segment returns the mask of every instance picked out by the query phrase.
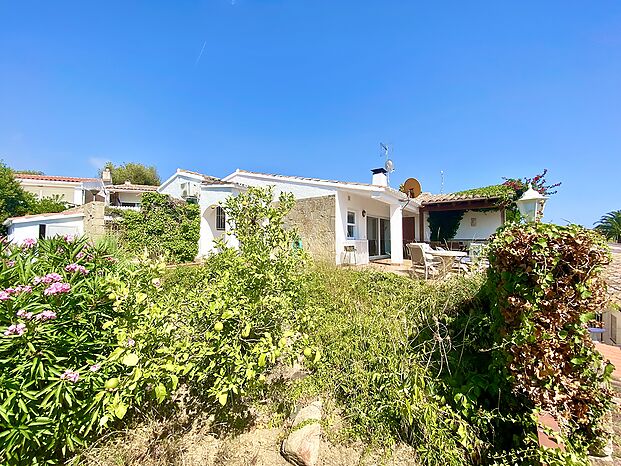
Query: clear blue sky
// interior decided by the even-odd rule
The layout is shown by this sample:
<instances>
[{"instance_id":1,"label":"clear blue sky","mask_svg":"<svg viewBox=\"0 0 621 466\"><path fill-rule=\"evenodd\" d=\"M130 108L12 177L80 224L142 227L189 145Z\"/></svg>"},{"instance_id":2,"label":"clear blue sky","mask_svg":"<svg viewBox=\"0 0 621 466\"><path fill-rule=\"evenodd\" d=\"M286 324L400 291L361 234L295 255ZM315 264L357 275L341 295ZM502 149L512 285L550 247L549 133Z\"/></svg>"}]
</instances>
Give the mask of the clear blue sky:
<instances>
[{"instance_id":1,"label":"clear blue sky","mask_svg":"<svg viewBox=\"0 0 621 466\"><path fill-rule=\"evenodd\" d=\"M391 181L394 186L410 176L419 178L425 191L440 192L440 170L445 171L445 192L492 184L507 176L530 176L548 167L551 180L564 183L548 204L547 219L562 223L568 220L589 226L605 212L621 208L621 2L617 0L577 1L395 1L247 0L92 2L0 0L0 158L17 169L38 169L50 174L92 176L102 161L135 161L156 165L163 179L179 167L223 177L238 167L258 171L370 182L370 169L381 165L379 141L391 143L396 169Z\"/></svg>"}]
</instances>

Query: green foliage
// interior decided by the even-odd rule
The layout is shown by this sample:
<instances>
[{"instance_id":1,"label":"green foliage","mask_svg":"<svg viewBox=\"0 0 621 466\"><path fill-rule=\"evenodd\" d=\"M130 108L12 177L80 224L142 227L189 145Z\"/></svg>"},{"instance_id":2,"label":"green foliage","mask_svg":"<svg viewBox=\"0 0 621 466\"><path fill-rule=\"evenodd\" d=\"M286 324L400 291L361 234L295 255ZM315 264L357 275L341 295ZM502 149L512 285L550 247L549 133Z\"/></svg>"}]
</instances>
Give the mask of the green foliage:
<instances>
[{"instance_id":1,"label":"green foliage","mask_svg":"<svg viewBox=\"0 0 621 466\"><path fill-rule=\"evenodd\" d=\"M495 298L493 333L502 337L497 341L496 360L524 405L544 410L565 420L564 431L568 445L577 449L582 445L597 447L598 442L606 441L601 422L611 405L611 393L608 383L613 367L604 361L590 339L587 325L601 309L606 298L604 281L601 275L602 267L611 260L606 245L601 235L574 225L563 227L549 224L531 223L524 225L511 225L495 236L490 246L489 287Z\"/></svg>"},{"instance_id":2,"label":"green foliage","mask_svg":"<svg viewBox=\"0 0 621 466\"><path fill-rule=\"evenodd\" d=\"M239 250L228 246L224 240L219 242L219 252L209 257L203 266L184 267L172 272L161 281L143 270L129 279L117 280L111 290L115 309L126 309L114 324L119 342L129 338L136 343L131 351L136 357L131 361L140 374L141 383L135 385L135 375L119 381L119 386L124 392L124 404L136 403L145 380L156 390L154 394L158 401L165 401L180 381L210 403L229 406L263 384L266 372L279 360L289 359L298 353L306 338L298 332L300 311L305 305L304 253L290 246L296 234L283 228L283 219L292 206L291 196L282 195L278 204L273 206L271 190L254 189L229 199L224 206L228 219L237 227L236 234L241 243ZM159 292L151 293L150 286L156 286ZM119 353L118 358L126 358L127 354ZM149 264L144 257L141 263Z\"/></svg>"},{"instance_id":3,"label":"green foliage","mask_svg":"<svg viewBox=\"0 0 621 466\"><path fill-rule=\"evenodd\" d=\"M475 188L457 192L456 194L463 195L468 195L474 197L495 198L499 198L503 201L500 202L503 204L507 201L512 201L515 196L515 191L510 187L504 184L497 185L493 185L479 188Z\"/></svg>"},{"instance_id":4,"label":"green foliage","mask_svg":"<svg viewBox=\"0 0 621 466\"><path fill-rule=\"evenodd\" d=\"M299 396L322 395L335 400L351 435L377 445L390 446L401 439L409 443L417 450L421 465L457 465L472 464L480 454L481 446L476 433L447 402L443 395L443 385L437 376L446 354L452 347L441 319L456 314L476 293L482 282L480 277L433 284L387 273L345 270L327 267L317 269L313 274L313 291L309 298L311 315L308 333L314 348L306 362L314 371L297 389ZM441 362L433 359L436 351L444 353Z\"/></svg>"},{"instance_id":5,"label":"green foliage","mask_svg":"<svg viewBox=\"0 0 621 466\"><path fill-rule=\"evenodd\" d=\"M25 215L28 211L31 203L33 199L32 195L28 193L22 188L20 183L14 178L12 170L0 160L0 234L4 233L4 228L2 224L7 218L17 216Z\"/></svg>"},{"instance_id":6,"label":"green foliage","mask_svg":"<svg viewBox=\"0 0 621 466\"><path fill-rule=\"evenodd\" d=\"M431 211L428 215L428 222L431 234L430 239L432 241L441 241L450 240L454 238L458 230L461 221L465 213L465 210L456 210L452 211Z\"/></svg>"},{"instance_id":7,"label":"green foliage","mask_svg":"<svg viewBox=\"0 0 621 466\"><path fill-rule=\"evenodd\" d=\"M200 234L200 213L199 206L175 200L163 194L149 192L142 195L140 211L123 210L119 211L122 218L121 224L120 241L128 251L139 255L146 249L151 257L163 255L173 262L185 262L194 260L198 252L198 242Z\"/></svg>"},{"instance_id":8,"label":"green foliage","mask_svg":"<svg viewBox=\"0 0 621 466\"><path fill-rule=\"evenodd\" d=\"M618 243L621 242L621 210L606 213L596 224L596 230L602 234L608 239L614 241Z\"/></svg>"},{"instance_id":9,"label":"green foliage","mask_svg":"<svg viewBox=\"0 0 621 466\"><path fill-rule=\"evenodd\" d=\"M106 293L106 278L114 272L116 265L103 249L90 247L82 240L59 238L41 241L29 247L3 246L0 256L0 381L0 464L59 464L62 459L100 431L100 416L103 409L102 391L109 367L93 370L91 366L104 363L106 355L115 344L111 332L105 332L105 323L116 314Z\"/></svg>"},{"instance_id":10,"label":"green foliage","mask_svg":"<svg viewBox=\"0 0 621 466\"><path fill-rule=\"evenodd\" d=\"M148 166L138 163L127 163L116 166L111 162L107 162L102 170L99 171L99 177L102 176L103 170L108 169L110 170L113 184L122 184L129 180L133 184L159 186L161 182L155 166Z\"/></svg>"},{"instance_id":11,"label":"green foliage","mask_svg":"<svg viewBox=\"0 0 621 466\"><path fill-rule=\"evenodd\" d=\"M28 214L36 214L49 213L62 212L68 208L67 202L63 201L61 196L55 196L53 197L46 197L39 199L33 198L29 205Z\"/></svg>"}]
</instances>

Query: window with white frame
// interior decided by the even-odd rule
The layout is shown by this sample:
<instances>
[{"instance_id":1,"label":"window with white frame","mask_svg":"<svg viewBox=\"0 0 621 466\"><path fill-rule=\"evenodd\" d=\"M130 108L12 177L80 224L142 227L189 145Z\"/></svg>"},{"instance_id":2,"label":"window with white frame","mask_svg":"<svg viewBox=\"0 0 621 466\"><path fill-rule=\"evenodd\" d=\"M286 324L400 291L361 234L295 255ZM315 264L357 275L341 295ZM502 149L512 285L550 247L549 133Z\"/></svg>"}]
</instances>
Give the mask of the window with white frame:
<instances>
[{"instance_id":1,"label":"window with white frame","mask_svg":"<svg viewBox=\"0 0 621 466\"><path fill-rule=\"evenodd\" d=\"M350 239L355 239L357 236L357 232L356 213L352 211L347 211L347 238Z\"/></svg>"},{"instance_id":2,"label":"window with white frame","mask_svg":"<svg viewBox=\"0 0 621 466\"><path fill-rule=\"evenodd\" d=\"M216 210L216 230L220 231L224 231L225 229L226 223L226 219L225 212L223 208L217 205Z\"/></svg>"}]
</instances>

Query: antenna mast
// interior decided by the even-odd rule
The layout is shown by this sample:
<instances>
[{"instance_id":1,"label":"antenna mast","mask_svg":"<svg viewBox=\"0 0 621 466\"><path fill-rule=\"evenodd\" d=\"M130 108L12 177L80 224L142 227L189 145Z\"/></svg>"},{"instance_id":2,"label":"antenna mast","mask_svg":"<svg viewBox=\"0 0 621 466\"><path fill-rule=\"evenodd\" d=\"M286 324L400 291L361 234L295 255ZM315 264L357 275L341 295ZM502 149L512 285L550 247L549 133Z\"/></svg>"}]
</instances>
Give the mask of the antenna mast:
<instances>
[{"instance_id":1,"label":"antenna mast","mask_svg":"<svg viewBox=\"0 0 621 466\"><path fill-rule=\"evenodd\" d=\"M440 171L441 177L441 186L440 193L443 194L444 190L444 171L442 170Z\"/></svg>"}]
</instances>

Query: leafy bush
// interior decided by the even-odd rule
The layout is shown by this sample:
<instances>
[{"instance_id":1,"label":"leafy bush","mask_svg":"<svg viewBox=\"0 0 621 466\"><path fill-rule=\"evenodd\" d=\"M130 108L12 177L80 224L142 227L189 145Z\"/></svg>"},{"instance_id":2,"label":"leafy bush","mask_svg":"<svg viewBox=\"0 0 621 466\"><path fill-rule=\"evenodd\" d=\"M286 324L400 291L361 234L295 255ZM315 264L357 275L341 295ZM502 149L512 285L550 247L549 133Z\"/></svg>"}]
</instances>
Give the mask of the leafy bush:
<instances>
[{"instance_id":1,"label":"leafy bush","mask_svg":"<svg viewBox=\"0 0 621 466\"><path fill-rule=\"evenodd\" d=\"M614 367L604 361L590 339L587 325L601 309L605 300L605 285L600 270L610 259L606 244L599 234L574 225L563 227L549 224L531 223L509 226L493 238L490 247L490 261L489 284L495 298L494 314L496 335L501 335L498 359L515 391L524 401L526 407L531 406L548 411L558 417L570 444L578 448L583 444L589 446L606 440L601 425L602 416L610 409L612 396L607 383Z\"/></svg>"},{"instance_id":2,"label":"leafy bush","mask_svg":"<svg viewBox=\"0 0 621 466\"><path fill-rule=\"evenodd\" d=\"M91 247L82 240L57 238L37 241L26 241L22 248L3 244L0 255L0 374L0 463L5 464L56 464L65 456L98 432L102 405L95 396L104 388L107 371L100 369L110 348L117 346L112 334L104 330L106 322L116 315L107 295L105 281L116 269L115 261L102 249Z\"/></svg>"},{"instance_id":3,"label":"leafy bush","mask_svg":"<svg viewBox=\"0 0 621 466\"><path fill-rule=\"evenodd\" d=\"M185 262L194 260L198 252L198 244L200 233L200 215L199 206L175 200L166 195L151 192L142 194L141 201L141 208L139 212L128 210L118 211L122 218L121 224L121 241L127 250L141 256L146 249L151 257L166 256L171 262Z\"/></svg>"},{"instance_id":4,"label":"leafy bush","mask_svg":"<svg viewBox=\"0 0 621 466\"><path fill-rule=\"evenodd\" d=\"M218 246L220 252L209 257L203 266L179 269L163 280L119 280L112 289L115 308L128 310L114 324L120 342L127 337L135 341L136 369L140 370L140 376L131 376L120 382L120 387L128 393L128 404L144 384L144 379L155 388L158 400L162 402L181 381L204 399L226 405L263 383L265 373L278 359L294 356L305 339L297 330L300 311L305 305L304 252L292 247L296 238L295 232L283 229L283 219L292 207L293 198L282 194L277 205L272 205L272 191L252 188L247 192L229 199L224 207L240 244L239 249L231 248L221 241ZM151 286L151 281L160 287L160 293L151 293L144 288ZM143 381L136 385L137 377Z\"/></svg>"}]
</instances>

